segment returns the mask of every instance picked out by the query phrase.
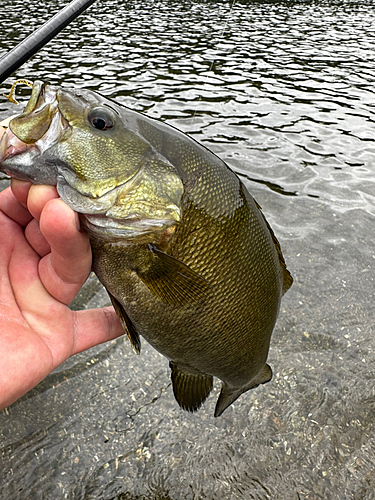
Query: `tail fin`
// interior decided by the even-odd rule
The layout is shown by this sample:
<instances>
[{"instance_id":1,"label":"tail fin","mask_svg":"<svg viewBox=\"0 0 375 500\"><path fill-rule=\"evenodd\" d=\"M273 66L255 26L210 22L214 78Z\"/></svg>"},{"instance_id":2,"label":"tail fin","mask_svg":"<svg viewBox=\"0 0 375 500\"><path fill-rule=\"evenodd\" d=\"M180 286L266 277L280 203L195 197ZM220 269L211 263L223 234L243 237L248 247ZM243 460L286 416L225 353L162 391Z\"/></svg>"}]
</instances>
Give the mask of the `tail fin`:
<instances>
[{"instance_id":1,"label":"tail fin","mask_svg":"<svg viewBox=\"0 0 375 500\"><path fill-rule=\"evenodd\" d=\"M229 388L226 383L223 382L221 391L215 410L214 416L217 417L221 415L224 411L227 408L243 393L249 390L257 387L258 385L268 383L272 378L272 371L269 365L265 364L264 368L260 375L255 379L254 379L246 386L239 389L234 390Z\"/></svg>"}]
</instances>

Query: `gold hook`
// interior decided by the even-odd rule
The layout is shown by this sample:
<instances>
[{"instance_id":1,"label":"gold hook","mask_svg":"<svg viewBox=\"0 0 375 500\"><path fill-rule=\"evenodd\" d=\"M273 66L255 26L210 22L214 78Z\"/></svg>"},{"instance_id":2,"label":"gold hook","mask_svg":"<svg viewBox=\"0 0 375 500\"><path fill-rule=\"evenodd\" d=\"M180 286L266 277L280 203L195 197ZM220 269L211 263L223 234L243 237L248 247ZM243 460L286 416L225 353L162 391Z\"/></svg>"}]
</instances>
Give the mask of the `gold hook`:
<instances>
[{"instance_id":1,"label":"gold hook","mask_svg":"<svg viewBox=\"0 0 375 500\"><path fill-rule=\"evenodd\" d=\"M23 79L17 79L13 84L8 95L4 94L2 95L5 97L10 101L13 103L18 105L19 103L15 98L14 96L16 87L19 84L23 84L28 86L31 87L33 86L33 83L27 80Z\"/></svg>"}]
</instances>

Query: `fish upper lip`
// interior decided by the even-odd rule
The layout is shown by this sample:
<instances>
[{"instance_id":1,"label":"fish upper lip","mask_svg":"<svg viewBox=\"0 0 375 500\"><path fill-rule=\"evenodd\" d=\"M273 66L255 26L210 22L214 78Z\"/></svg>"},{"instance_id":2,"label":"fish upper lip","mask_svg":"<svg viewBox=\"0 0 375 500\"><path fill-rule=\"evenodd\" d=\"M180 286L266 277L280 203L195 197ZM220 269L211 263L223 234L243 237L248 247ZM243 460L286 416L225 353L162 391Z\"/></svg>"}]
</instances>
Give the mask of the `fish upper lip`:
<instances>
[{"instance_id":1,"label":"fish upper lip","mask_svg":"<svg viewBox=\"0 0 375 500\"><path fill-rule=\"evenodd\" d=\"M34 97L32 92L30 99L34 98L36 102L34 108L29 111L30 114L36 112L44 106L48 104L52 104L54 102L58 102L57 96L58 88L53 86L48 83L43 83L40 88L38 94ZM39 100L42 94L43 99L39 106L37 106ZM37 88L35 85L35 89ZM34 92L34 86L33 89Z\"/></svg>"}]
</instances>

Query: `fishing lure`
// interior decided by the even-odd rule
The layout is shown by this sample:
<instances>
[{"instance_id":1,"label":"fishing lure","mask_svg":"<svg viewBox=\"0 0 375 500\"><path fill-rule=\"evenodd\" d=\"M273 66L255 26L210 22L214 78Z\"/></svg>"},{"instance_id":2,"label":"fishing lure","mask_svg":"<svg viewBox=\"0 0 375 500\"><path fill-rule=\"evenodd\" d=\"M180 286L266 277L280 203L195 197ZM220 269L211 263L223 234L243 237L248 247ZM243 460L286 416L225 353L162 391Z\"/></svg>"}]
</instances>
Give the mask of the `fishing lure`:
<instances>
[{"instance_id":1,"label":"fishing lure","mask_svg":"<svg viewBox=\"0 0 375 500\"><path fill-rule=\"evenodd\" d=\"M3 94L4 98L5 97L11 102L17 105L19 105L19 103L15 98L15 90L17 86L17 85L22 84L26 85L30 87L33 87L33 82L31 82L25 79L17 79L13 84L8 95L7 94Z\"/></svg>"}]
</instances>

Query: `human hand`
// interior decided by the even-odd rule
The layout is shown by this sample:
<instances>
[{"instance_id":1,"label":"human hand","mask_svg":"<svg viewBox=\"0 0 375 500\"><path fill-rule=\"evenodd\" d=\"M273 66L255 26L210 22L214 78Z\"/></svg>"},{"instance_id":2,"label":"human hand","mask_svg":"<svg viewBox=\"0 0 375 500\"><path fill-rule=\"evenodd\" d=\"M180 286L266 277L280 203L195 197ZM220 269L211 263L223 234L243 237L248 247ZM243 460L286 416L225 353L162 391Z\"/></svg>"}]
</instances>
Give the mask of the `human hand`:
<instances>
[{"instance_id":1,"label":"human hand","mask_svg":"<svg viewBox=\"0 0 375 500\"><path fill-rule=\"evenodd\" d=\"M50 186L35 186L29 183L12 179L12 186L0 193L0 410L9 405L35 386L69 357L88 348L115 338L125 333L112 307L91 310L71 311L68 306L78 292L91 270L91 249L88 236L79 230L79 217L59 198L55 188Z\"/></svg>"}]
</instances>

